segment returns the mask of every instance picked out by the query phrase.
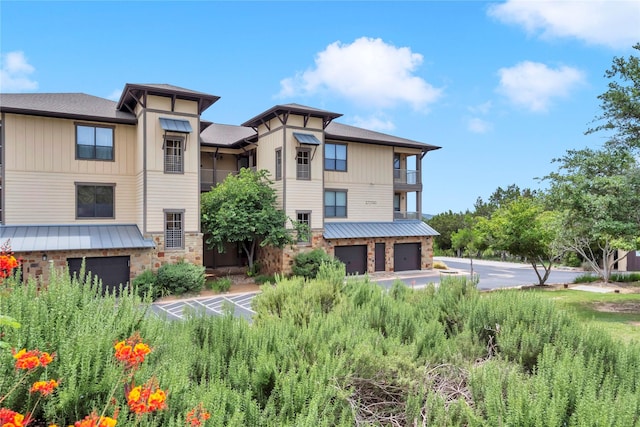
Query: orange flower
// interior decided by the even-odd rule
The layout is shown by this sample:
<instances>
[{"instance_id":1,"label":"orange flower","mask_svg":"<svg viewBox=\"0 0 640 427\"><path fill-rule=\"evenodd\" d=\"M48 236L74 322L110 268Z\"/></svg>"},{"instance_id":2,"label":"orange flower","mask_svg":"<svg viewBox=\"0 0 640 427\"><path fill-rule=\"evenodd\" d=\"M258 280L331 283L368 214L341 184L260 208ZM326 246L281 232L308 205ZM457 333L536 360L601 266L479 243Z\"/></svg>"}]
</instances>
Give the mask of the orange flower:
<instances>
[{"instance_id":1,"label":"orange flower","mask_svg":"<svg viewBox=\"0 0 640 427\"><path fill-rule=\"evenodd\" d=\"M46 396L52 393L55 388L58 387L58 382L54 379L47 381L41 381L35 382L32 386L30 390L31 393L40 392L42 396Z\"/></svg>"},{"instance_id":2,"label":"orange flower","mask_svg":"<svg viewBox=\"0 0 640 427\"><path fill-rule=\"evenodd\" d=\"M131 411L135 413L148 413L163 409L166 407L166 392L160 389L155 386L155 381L151 381L144 386L137 386L131 389L127 396L127 402Z\"/></svg>"},{"instance_id":3,"label":"orange flower","mask_svg":"<svg viewBox=\"0 0 640 427\"><path fill-rule=\"evenodd\" d=\"M26 426L29 420L25 421L25 417L19 413L13 411L5 408L0 408L0 426L5 427L22 427Z\"/></svg>"},{"instance_id":4,"label":"orange flower","mask_svg":"<svg viewBox=\"0 0 640 427\"><path fill-rule=\"evenodd\" d=\"M196 407L189 411L186 418L186 422L188 426L195 427L202 426L204 422L210 418L210 414L205 410L202 401Z\"/></svg>"},{"instance_id":5,"label":"orange flower","mask_svg":"<svg viewBox=\"0 0 640 427\"><path fill-rule=\"evenodd\" d=\"M16 360L15 365L15 369L31 370L41 366L45 367L53 361L53 356L48 353L35 350L26 351L26 349L22 349L16 353L15 350L13 356Z\"/></svg>"},{"instance_id":6,"label":"orange flower","mask_svg":"<svg viewBox=\"0 0 640 427\"><path fill-rule=\"evenodd\" d=\"M136 333L124 341L120 341L114 345L116 359L125 363L126 368L135 369L144 361L146 355L150 353L151 349L148 345L143 343L138 333Z\"/></svg>"},{"instance_id":7,"label":"orange flower","mask_svg":"<svg viewBox=\"0 0 640 427\"><path fill-rule=\"evenodd\" d=\"M117 423L116 419L108 417L98 417L96 413L92 413L84 418L83 420L75 422L74 425L76 427L115 427Z\"/></svg>"}]
</instances>

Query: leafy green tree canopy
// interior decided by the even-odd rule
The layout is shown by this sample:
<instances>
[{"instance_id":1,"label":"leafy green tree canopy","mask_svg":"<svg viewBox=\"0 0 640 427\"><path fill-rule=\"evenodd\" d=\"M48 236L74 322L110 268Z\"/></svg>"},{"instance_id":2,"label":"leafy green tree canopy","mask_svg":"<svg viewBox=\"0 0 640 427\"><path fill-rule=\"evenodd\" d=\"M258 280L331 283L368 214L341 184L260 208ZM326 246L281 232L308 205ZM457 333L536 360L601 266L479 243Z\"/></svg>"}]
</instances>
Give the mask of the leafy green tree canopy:
<instances>
[{"instance_id":1,"label":"leafy green tree canopy","mask_svg":"<svg viewBox=\"0 0 640 427\"><path fill-rule=\"evenodd\" d=\"M549 200L562 214L558 243L565 248L578 253L608 282L612 266L620 258L615 256L617 249L631 250L636 248L640 234L640 170L637 161L629 151L612 149L594 150L593 149L571 150L563 157L554 161L560 163L559 170L544 178L550 182Z\"/></svg>"},{"instance_id":2,"label":"leafy green tree canopy","mask_svg":"<svg viewBox=\"0 0 640 427\"><path fill-rule=\"evenodd\" d=\"M257 245L264 246L268 245L282 248L287 244L294 243L294 235L286 227L287 217L285 213L277 208L276 194L268 177L268 171L264 170L256 172L243 167L237 175L230 175L220 184L201 196L201 213L203 229L210 235L206 242L211 247L216 247L222 252L226 242L240 243L248 258L249 268L252 269Z\"/></svg>"},{"instance_id":3,"label":"leafy green tree canopy","mask_svg":"<svg viewBox=\"0 0 640 427\"><path fill-rule=\"evenodd\" d=\"M603 121L599 125L587 130L587 134L602 131L609 131L614 133L609 142L610 146L640 150L640 58L632 55L628 58L620 57L614 57L612 67L605 72L605 77L609 79L608 90L599 96L601 103L602 114L596 117L596 121ZM640 42L632 47L640 52Z\"/></svg>"}]
</instances>

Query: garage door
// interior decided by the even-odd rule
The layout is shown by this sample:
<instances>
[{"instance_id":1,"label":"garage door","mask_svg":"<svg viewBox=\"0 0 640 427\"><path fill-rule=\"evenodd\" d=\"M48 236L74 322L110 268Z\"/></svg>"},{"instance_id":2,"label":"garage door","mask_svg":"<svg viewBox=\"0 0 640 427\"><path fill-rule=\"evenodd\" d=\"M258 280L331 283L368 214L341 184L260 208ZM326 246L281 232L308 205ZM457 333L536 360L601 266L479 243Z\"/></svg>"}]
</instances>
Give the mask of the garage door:
<instances>
[{"instance_id":1,"label":"garage door","mask_svg":"<svg viewBox=\"0 0 640 427\"><path fill-rule=\"evenodd\" d=\"M420 270L421 250L421 243L403 243L401 244L394 244L394 271Z\"/></svg>"},{"instance_id":2,"label":"garage door","mask_svg":"<svg viewBox=\"0 0 640 427\"><path fill-rule=\"evenodd\" d=\"M346 267L346 274L364 274L367 270L367 245L353 245L351 246L335 246L335 257L344 263Z\"/></svg>"},{"instance_id":3,"label":"garage door","mask_svg":"<svg viewBox=\"0 0 640 427\"><path fill-rule=\"evenodd\" d=\"M627 256L627 271L640 271L640 251L631 251Z\"/></svg>"},{"instance_id":4,"label":"garage door","mask_svg":"<svg viewBox=\"0 0 640 427\"><path fill-rule=\"evenodd\" d=\"M103 292L111 292L119 287L120 284L126 284L129 282L130 272L129 262L130 256L117 256L115 257L95 257L85 258L85 272L91 272L92 277L98 276L102 282ZM70 275L79 275L83 258L67 258Z\"/></svg>"}]
</instances>

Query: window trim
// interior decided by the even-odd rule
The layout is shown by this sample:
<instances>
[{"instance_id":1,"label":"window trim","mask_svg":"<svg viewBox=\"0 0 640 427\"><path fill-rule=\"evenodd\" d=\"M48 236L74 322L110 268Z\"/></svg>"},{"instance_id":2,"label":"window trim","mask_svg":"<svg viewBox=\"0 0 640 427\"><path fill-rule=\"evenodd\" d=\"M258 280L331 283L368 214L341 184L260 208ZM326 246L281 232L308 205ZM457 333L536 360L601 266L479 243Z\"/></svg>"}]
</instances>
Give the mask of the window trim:
<instances>
[{"instance_id":1,"label":"window trim","mask_svg":"<svg viewBox=\"0 0 640 427\"><path fill-rule=\"evenodd\" d=\"M184 174L185 156L185 140L184 136L168 135L163 135L163 170L165 174ZM180 156L180 170L178 171L167 170L167 159L168 141L179 142L181 151Z\"/></svg>"},{"instance_id":2,"label":"window trim","mask_svg":"<svg viewBox=\"0 0 640 427\"><path fill-rule=\"evenodd\" d=\"M185 209L164 209L163 212L164 234L164 247L165 251L182 250L185 248ZM167 246L168 238L167 240L168 226L167 214L180 214L180 225L181 223L180 234L181 246Z\"/></svg>"},{"instance_id":3,"label":"window trim","mask_svg":"<svg viewBox=\"0 0 640 427\"><path fill-rule=\"evenodd\" d=\"M348 190L344 189L325 189L323 196L323 200L324 218L348 218ZM344 206L345 212L344 216L340 216L336 215L331 216L327 215L326 208L327 208L326 199L326 192L341 193L345 193L345 204ZM331 206L337 209L338 205L335 204ZM339 206L342 207L342 205Z\"/></svg>"},{"instance_id":4,"label":"window trim","mask_svg":"<svg viewBox=\"0 0 640 427\"><path fill-rule=\"evenodd\" d=\"M311 217L312 211L310 210L296 210L296 220L299 222L303 222L299 220L299 215L304 215L304 214L308 215L308 220L307 226L308 224L309 230L308 235L306 240L300 238L300 234L296 237L297 239L297 243L300 245L308 245L312 243L311 221Z\"/></svg>"},{"instance_id":5,"label":"window trim","mask_svg":"<svg viewBox=\"0 0 640 427\"><path fill-rule=\"evenodd\" d=\"M339 143L335 143L331 142L332 143L325 143L324 154L325 152L324 165L324 169L327 171L344 172L348 172L348 144ZM338 159L337 157L329 158L326 155L326 150L329 145L336 146L345 146L345 156L344 160L345 164L344 169L337 169L337 161L343 159ZM327 159L333 159L335 163L334 169L327 167Z\"/></svg>"},{"instance_id":6,"label":"window trim","mask_svg":"<svg viewBox=\"0 0 640 427\"><path fill-rule=\"evenodd\" d=\"M108 219L115 219L116 213L116 198L115 189L116 185L115 183L87 182L75 182L75 220L85 220ZM79 200L78 193L79 187L112 187L112 207L113 215L108 217L96 216L78 216ZM94 195L95 198L95 192Z\"/></svg>"},{"instance_id":7,"label":"window trim","mask_svg":"<svg viewBox=\"0 0 640 427\"><path fill-rule=\"evenodd\" d=\"M275 180L277 181L282 180L282 147L279 147L275 149Z\"/></svg>"},{"instance_id":8,"label":"window trim","mask_svg":"<svg viewBox=\"0 0 640 427\"><path fill-rule=\"evenodd\" d=\"M304 147L296 147L296 180L311 180L311 149ZM301 153L305 153L307 157L308 161L307 165L308 169L308 177L301 177L300 172L301 163L298 163Z\"/></svg>"},{"instance_id":9,"label":"window trim","mask_svg":"<svg viewBox=\"0 0 640 427\"><path fill-rule=\"evenodd\" d=\"M116 127L110 125L100 124L81 122L74 122L75 136L75 142L74 146L75 150L75 160L100 161L108 161L115 162L115 131ZM102 128L111 129L111 154L112 154L110 159L103 159L95 157L95 148L94 151L94 157L80 157L78 149L79 146L78 141L78 127L83 127L94 128L94 148L96 147L95 142L95 129Z\"/></svg>"}]
</instances>

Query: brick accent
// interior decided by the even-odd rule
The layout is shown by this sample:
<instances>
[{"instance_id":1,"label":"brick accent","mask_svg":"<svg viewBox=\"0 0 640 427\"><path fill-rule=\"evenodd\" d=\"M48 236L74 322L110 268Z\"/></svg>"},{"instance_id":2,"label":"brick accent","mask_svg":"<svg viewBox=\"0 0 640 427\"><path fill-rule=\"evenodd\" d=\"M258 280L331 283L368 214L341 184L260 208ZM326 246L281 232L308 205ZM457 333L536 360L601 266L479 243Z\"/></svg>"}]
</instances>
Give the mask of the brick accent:
<instances>
[{"instance_id":1,"label":"brick accent","mask_svg":"<svg viewBox=\"0 0 640 427\"><path fill-rule=\"evenodd\" d=\"M182 259L197 265L202 265L203 238L201 233L185 233L185 248L181 250L164 250L164 234L154 234L145 236L145 238L152 238L157 249L119 249L97 250L52 251L32 252L16 252L14 256L22 260L23 278L34 277L42 277L43 281L48 282L50 266L64 269L67 265L67 258L126 256L130 256L130 279L134 278L144 270L151 269L155 271L163 264L177 262ZM46 253L47 260L42 259Z\"/></svg>"},{"instance_id":2,"label":"brick accent","mask_svg":"<svg viewBox=\"0 0 640 427\"><path fill-rule=\"evenodd\" d=\"M280 249L269 247L260 248L257 255L257 259L261 264L261 274L290 273L294 257L299 253L306 252L316 248L321 248L331 255L335 254L335 246L354 245L367 245L367 271L371 273L375 272L375 243L385 243L385 271L390 272L394 271L394 243L421 243L421 269L425 270L433 268L433 240L432 236L419 237L360 238L356 239L333 239L327 240L323 238L321 230L313 230L312 235L312 244L301 244L290 246Z\"/></svg>"}]
</instances>

